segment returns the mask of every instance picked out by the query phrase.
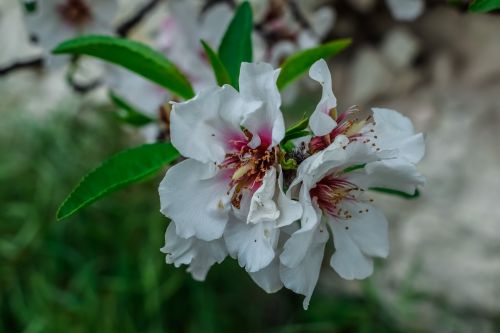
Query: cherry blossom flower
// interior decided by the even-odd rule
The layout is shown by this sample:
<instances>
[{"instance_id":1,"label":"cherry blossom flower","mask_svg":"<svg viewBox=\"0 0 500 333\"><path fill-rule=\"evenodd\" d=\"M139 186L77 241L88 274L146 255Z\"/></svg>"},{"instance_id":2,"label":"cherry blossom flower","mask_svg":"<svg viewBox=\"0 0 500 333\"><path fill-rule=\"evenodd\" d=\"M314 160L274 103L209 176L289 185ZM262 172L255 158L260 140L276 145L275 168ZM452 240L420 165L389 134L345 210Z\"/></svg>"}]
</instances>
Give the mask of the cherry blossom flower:
<instances>
[{"instance_id":1,"label":"cherry blossom flower","mask_svg":"<svg viewBox=\"0 0 500 333\"><path fill-rule=\"evenodd\" d=\"M197 265L196 248L203 247L204 261L212 263L219 261L221 252L218 246L210 246L208 242L224 242L230 255L238 259L239 263L250 273L255 273L267 267L275 258L280 228L297 220L302 212L300 204L286 197L282 190L281 169L278 164L279 143L283 139L285 131L283 117L280 110L281 99L275 83L280 70L273 70L269 64L256 64L242 63L239 82L240 92L227 85L206 90L187 102L173 104L171 116L171 138L173 144L187 159L169 169L159 188L161 203L161 212L171 219L175 227L175 235L176 245L167 244L167 260L177 264ZM191 253L188 257L180 255L187 249Z\"/></svg>"}]
</instances>

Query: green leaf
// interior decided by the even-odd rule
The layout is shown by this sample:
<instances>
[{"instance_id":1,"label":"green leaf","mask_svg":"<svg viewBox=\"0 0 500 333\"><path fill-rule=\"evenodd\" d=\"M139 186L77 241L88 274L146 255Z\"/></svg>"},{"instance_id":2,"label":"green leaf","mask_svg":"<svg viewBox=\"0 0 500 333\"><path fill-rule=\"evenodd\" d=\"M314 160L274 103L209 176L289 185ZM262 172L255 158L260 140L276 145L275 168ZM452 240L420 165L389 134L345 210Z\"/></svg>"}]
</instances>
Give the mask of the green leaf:
<instances>
[{"instance_id":1,"label":"green leaf","mask_svg":"<svg viewBox=\"0 0 500 333\"><path fill-rule=\"evenodd\" d=\"M307 136L311 134L311 132L306 130L301 130L303 131L298 131L287 134L283 140L283 142L287 142L294 139Z\"/></svg>"},{"instance_id":2,"label":"green leaf","mask_svg":"<svg viewBox=\"0 0 500 333\"><path fill-rule=\"evenodd\" d=\"M251 36L253 28L253 22L251 6L246 0L238 8L224 35L218 51L221 60L228 72L232 84L237 90L241 63L244 62L252 62L252 43Z\"/></svg>"},{"instance_id":3,"label":"green leaf","mask_svg":"<svg viewBox=\"0 0 500 333\"><path fill-rule=\"evenodd\" d=\"M212 67L217 82L219 86L226 84L231 84L230 80L229 75L226 69L219 56L205 41L201 40L203 47Z\"/></svg>"},{"instance_id":4,"label":"green leaf","mask_svg":"<svg viewBox=\"0 0 500 333\"><path fill-rule=\"evenodd\" d=\"M100 166L86 175L72 192L65 200L57 212L57 219L60 220L70 216L99 199L127 185L140 180L160 170L166 165L174 161L180 156L176 149L169 143L156 143L154 144L147 144L120 152L107 160Z\"/></svg>"},{"instance_id":5,"label":"green leaf","mask_svg":"<svg viewBox=\"0 0 500 333\"><path fill-rule=\"evenodd\" d=\"M351 44L351 39L340 39L312 48L297 52L285 60L281 67L281 71L277 81L277 85L280 90L284 89L288 85L309 69L317 60L333 56L339 53Z\"/></svg>"},{"instance_id":6,"label":"green leaf","mask_svg":"<svg viewBox=\"0 0 500 333\"><path fill-rule=\"evenodd\" d=\"M140 127L154 122L154 120L138 110L124 99L116 94L112 91L110 91L109 96L111 100L118 109L117 115L120 120L130 125Z\"/></svg>"},{"instance_id":7,"label":"green leaf","mask_svg":"<svg viewBox=\"0 0 500 333\"><path fill-rule=\"evenodd\" d=\"M364 168L366 164L358 164L360 165L356 165L350 166L344 169L343 172L346 173L354 171L360 169Z\"/></svg>"},{"instance_id":8,"label":"green leaf","mask_svg":"<svg viewBox=\"0 0 500 333\"><path fill-rule=\"evenodd\" d=\"M498 9L500 9L500 0L474 0L469 6L469 11L474 12L487 12L492 11Z\"/></svg>"},{"instance_id":9,"label":"green leaf","mask_svg":"<svg viewBox=\"0 0 500 333\"><path fill-rule=\"evenodd\" d=\"M406 199L413 199L419 197L420 194L417 188L413 194L410 194L400 191L392 189L385 188L379 187L374 187L369 189L371 190L387 194L399 196Z\"/></svg>"},{"instance_id":10,"label":"green leaf","mask_svg":"<svg viewBox=\"0 0 500 333\"><path fill-rule=\"evenodd\" d=\"M286 130L285 136L292 133L304 130L307 128L309 120L309 117L303 117L301 120L296 123Z\"/></svg>"},{"instance_id":11,"label":"green leaf","mask_svg":"<svg viewBox=\"0 0 500 333\"><path fill-rule=\"evenodd\" d=\"M138 42L126 39L109 36L104 36L90 35L68 40L58 45L52 52L55 54L81 54L96 57L121 66L142 76L164 87L173 93L187 99L191 98L195 95L191 84L178 68L161 53L145 45Z\"/></svg>"}]
</instances>

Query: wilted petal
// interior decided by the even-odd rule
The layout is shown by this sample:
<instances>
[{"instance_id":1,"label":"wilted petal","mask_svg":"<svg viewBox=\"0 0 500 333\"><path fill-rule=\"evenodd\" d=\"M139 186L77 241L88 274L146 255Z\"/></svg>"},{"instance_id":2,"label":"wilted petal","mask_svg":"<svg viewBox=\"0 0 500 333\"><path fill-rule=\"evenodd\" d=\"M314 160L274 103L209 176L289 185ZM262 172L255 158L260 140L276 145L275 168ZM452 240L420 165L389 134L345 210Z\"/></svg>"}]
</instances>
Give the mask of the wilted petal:
<instances>
[{"instance_id":1,"label":"wilted petal","mask_svg":"<svg viewBox=\"0 0 500 333\"><path fill-rule=\"evenodd\" d=\"M292 268L282 265L280 267L280 275L285 287L295 292L306 296L303 303L304 310L308 308L309 302L317 283L324 254L325 245L329 237L328 232L324 224L320 224L314 231L312 241L307 251L306 255L299 264Z\"/></svg>"},{"instance_id":2,"label":"wilted petal","mask_svg":"<svg viewBox=\"0 0 500 333\"><path fill-rule=\"evenodd\" d=\"M205 280L206 275L211 266L216 263L221 263L228 254L222 239L207 242L191 237L187 239L179 237L176 232L174 224L170 222L165 234L165 244L161 251L166 254L166 263L172 264L176 267L183 265L189 265L187 271L191 273L194 279L201 281Z\"/></svg>"},{"instance_id":3,"label":"wilted petal","mask_svg":"<svg viewBox=\"0 0 500 333\"><path fill-rule=\"evenodd\" d=\"M309 72L309 76L314 80L318 82L322 85L322 97L315 110L309 120L309 125L313 133L317 136L322 136L331 132L337 125L337 124L330 114L332 108L336 108L337 102L332 90L332 78L329 69L325 60L321 59L312 65Z\"/></svg>"},{"instance_id":4,"label":"wilted petal","mask_svg":"<svg viewBox=\"0 0 500 333\"><path fill-rule=\"evenodd\" d=\"M179 235L184 238L188 238L194 236L200 239L208 241L220 238L226 225L230 208L230 198L226 191L228 182L214 165L201 163L192 159L188 159L170 168L160 185L159 190L161 205L161 212L174 221Z\"/></svg>"}]
</instances>

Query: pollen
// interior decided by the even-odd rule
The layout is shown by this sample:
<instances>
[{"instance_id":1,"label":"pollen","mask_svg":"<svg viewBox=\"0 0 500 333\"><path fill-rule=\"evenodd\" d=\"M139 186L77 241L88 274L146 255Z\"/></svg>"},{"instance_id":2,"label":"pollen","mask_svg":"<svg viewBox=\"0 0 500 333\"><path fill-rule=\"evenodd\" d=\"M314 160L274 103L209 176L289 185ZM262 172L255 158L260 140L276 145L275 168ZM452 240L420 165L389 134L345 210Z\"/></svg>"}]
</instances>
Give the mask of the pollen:
<instances>
[{"instance_id":1,"label":"pollen","mask_svg":"<svg viewBox=\"0 0 500 333\"><path fill-rule=\"evenodd\" d=\"M248 131L244 131L247 138L246 144L242 144L237 151L226 154L224 161L219 166L219 168L232 171L231 180L229 184L228 194L233 188L234 190L231 200L232 205L237 208L240 208L243 193L241 192L246 189L254 192L261 185L267 171L275 164L277 151L278 148L270 149L262 145L256 148L250 148L247 143L251 141L252 135Z\"/></svg>"}]
</instances>

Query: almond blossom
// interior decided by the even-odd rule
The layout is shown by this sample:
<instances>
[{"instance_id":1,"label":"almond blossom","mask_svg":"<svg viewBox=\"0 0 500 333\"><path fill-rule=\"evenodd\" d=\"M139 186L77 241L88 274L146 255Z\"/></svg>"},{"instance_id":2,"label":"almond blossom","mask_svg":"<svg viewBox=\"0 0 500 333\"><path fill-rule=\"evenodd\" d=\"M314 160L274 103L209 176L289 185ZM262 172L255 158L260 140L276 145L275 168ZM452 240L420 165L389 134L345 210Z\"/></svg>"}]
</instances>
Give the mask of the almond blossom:
<instances>
[{"instance_id":1,"label":"almond blossom","mask_svg":"<svg viewBox=\"0 0 500 333\"><path fill-rule=\"evenodd\" d=\"M282 189L281 169L278 164L279 143L285 135L284 121L280 110L281 98L276 86L276 81L279 71L266 64L256 64L242 63L239 84L239 92L230 86L208 89L187 102L173 104L171 116L171 133L172 143L187 159L169 169L159 188L161 203L161 212L171 219L175 227L167 230L166 239L176 239L175 243L166 241L167 262L190 265L189 271L194 272L200 260L208 264L203 269L205 275L210 265L223 259L221 248L223 242L229 254L238 259L239 263L250 273L255 273L267 267L276 257L276 249L280 228L297 220L302 212L300 204L286 197ZM199 278L203 278L204 274L199 274Z\"/></svg>"},{"instance_id":2,"label":"almond blossom","mask_svg":"<svg viewBox=\"0 0 500 333\"><path fill-rule=\"evenodd\" d=\"M61 42L79 35L86 34L111 34L113 30L112 23L118 9L118 4L117 0L45 0L41 1L36 1L36 10L32 13L26 15L26 19L28 29L45 51L48 52ZM50 65L59 65L63 63L50 58ZM63 59L66 57L60 57L57 59Z\"/></svg>"},{"instance_id":3,"label":"almond blossom","mask_svg":"<svg viewBox=\"0 0 500 333\"><path fill-rule=\"evenodd\" d=\"M322 97L310 119L310 127L313 134L309 141L304 153L308 157L299 166L297 174L288 191L301 202L303 209L300 226L285 243L280 258L280 277L285 287L306 296L303 308L307 308L319 275L325 247L331 232L335 249L329 264L344 279L364 279L373 273L373 257L386 257L388 253L387 221L382 212L372 205L373 199L367 193L370 188L383 187L413 193L419 185L424 184L424 178L416 169L415 164L424 156L423 136L415 133L410 120L394 111L385 109L373 109L373 113L361 119L357 108L352 108L337 116L336 99L332 91L332 81L326 62L320 60L311 67L310 76L324 87Z\"/></svg>"}]
</instances>

